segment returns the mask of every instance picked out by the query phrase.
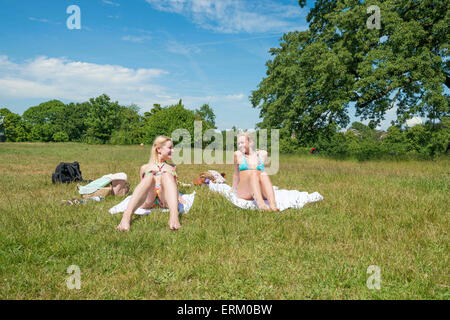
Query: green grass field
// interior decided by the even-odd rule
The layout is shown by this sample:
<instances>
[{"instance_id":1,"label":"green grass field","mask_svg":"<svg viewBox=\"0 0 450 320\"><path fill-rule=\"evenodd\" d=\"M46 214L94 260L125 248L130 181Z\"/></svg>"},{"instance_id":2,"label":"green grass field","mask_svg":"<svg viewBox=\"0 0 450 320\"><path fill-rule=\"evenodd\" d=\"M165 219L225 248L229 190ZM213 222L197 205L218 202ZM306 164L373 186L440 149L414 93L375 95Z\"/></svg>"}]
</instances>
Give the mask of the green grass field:
<instances>
[{"instance_id":1,"label":"green grass field","mask_svg":"<svg viewBox=\"0 0 450 320\"><path fill-rule=\"evenodd\" d=\"M196 200L190 212L181 218L182 228L175 233L168 228L168 213L159 212L143 217L134 218L130 233L122 233L115 230L122 215L110 215L107 210L124 199L111 197L102 202L76 206L60 206L60 200L78 197L75 185L52 185L50 176L59 162L79 161L84 179L95 179L109 173L127 172L132 189L137 185L139 166L148 161L150 147L75 144L3 143L0 148L0 299L444 299L449 300L449 187L450 159L434 161L374 162L338 161L309 156L280 156L280 172L271 179L279 188L321 193L325 200L307 205L302 210L287 210L280 213L269 213L241 210L204 187L193 187L180 190L189 193L196 190ZM181 182L191 182L200 172L209 169L226 172L230 184L233 170L232 165L180 165L178 169ZM81 290L69 290L66 284L67 268L75 264L81 269ZM366 282L370 275L366 272L370 265L380 266L381 274L381 290L368 289Z\"/></svg>"}]
</instances>

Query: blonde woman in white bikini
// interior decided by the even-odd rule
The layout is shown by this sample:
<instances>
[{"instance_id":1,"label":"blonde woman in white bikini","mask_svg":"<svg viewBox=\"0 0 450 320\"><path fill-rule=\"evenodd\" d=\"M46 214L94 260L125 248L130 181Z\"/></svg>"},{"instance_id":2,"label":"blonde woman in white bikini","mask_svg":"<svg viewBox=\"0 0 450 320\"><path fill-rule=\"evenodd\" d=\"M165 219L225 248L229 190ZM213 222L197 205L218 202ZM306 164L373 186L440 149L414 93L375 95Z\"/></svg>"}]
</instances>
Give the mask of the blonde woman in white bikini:
<instances>
[{"instance_id":1,"label":"blonde woman in white bikini","mask_svg":"<svg viewBox=\"0 0 450 320\"><path fill-rule=\"evenodd\" d=\"M272 183L267 173L264 172L264 165L267 161L268 155L266 150L254 150L254 141L250 133L245 132L238 135L237 142L238 150L234 154L234 161L235 169L233 179L233 190L237 195L240 198L248 200L256 200L258 208L265 211L279 211L276 205L275 196ZM268 200L269 206L267 206L264 200Z\"/></svg>"}]
</instances>

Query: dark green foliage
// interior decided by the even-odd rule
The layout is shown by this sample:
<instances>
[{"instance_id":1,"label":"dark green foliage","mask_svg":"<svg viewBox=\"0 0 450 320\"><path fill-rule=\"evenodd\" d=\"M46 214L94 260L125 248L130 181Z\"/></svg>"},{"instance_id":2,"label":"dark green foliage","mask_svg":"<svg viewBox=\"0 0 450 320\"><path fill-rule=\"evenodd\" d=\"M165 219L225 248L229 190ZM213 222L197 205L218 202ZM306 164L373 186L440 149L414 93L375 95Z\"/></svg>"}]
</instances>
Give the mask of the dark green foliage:
<instances>
[{"instance_id":1,"label":"dark green foliage","mask_svg":"<svg viewBox=\"0 0 450 320\"><path fill-rule=\"evenodd\" d=\"M130 144L138 144L144 142L144 134L145 118L139 115L139 107L135 105L132 105L128 107L122 107L120 115L121 122L120 129L113 132L110 141L111 144L119 144L123 145Z\"/></svg>"},{"instance_id":2,"label":"dark green foliage","mask_svg":"<svg viewBox=\"0 0 450 320\"><path fill-rule=\"evenodd\" d=\"M187 129L192 138L194 135L194 127L195 115L193 111L185 109L183 105L181 103L163 108L156 112L146 121L145 128L144 140L146 144L151 144L157 136L162 135L171 136L173 131L177 129Z\"/></svg>"},{"instance_id":3,"label":"dark green foliage","mask_svg":"<svg viewBox=\"0 0 450 320\"><path fill-rule=\"evenodd\" d=\"M412 157L429 159L439 155L446 154L448 150L450 140L449 117L444 117L441 123L437 124L428 123L421 125L417 125L411 128L407 128L403 130L397 126L391 126L386 133L381 133L360 123L353 123L351 129L355 129L358 131L337 132L330 138L325 139L321 138L317 145L322 154L338 158L353 157L361 161L371 159L391 157Z\"/></svg>"},{"instance_id":4,"label":"dark green foliage","mask_svg":"<svg viewBox=\"0 0 450 320\"><path fill-rule=\"evenodd\" d=\"M280 137L280 142L279 149L280 153L288 154L295 153L297 152L299 148L297 140L289 137L282 137L281 139Z\"/></svg>"},{"instance_id":5,"label":"dark green foliage","mask_svg":"<svg viewBox=\"0 0 450 320\"><path fill-rule=\"evenodd\" d=\"M213 109L208 105L210 104L203 104L201 108L200 109L195 111L196 119L197 120L202 120L207 122L208 127L212 128L216 128L215 125L215 115Z\"/></svg>"},{"instance_id":6,"label":"dark green foliage","mask_svg":"<svg viewBox=\"0 0 450 320\"><path fill-rule=\"evenodd\" d=\"M402 131L399 127L395 126L391 126L387 131L387 135L384 139L383 141L385 148L388 153L393 155L404 154L408 151L408 147L406 142L406 138Z\"/></svg>"},{"instance_id":7,"label":"dark green foliage","mask_svg":"<svg viewBox=\"0 0 450 320\"><path fill-rule=\"evenodd\" d=\"M193 138L194 134L194 121L202 121L202 134L209 129L215 128L215 116L212 108L205 104L198 110L193 111L184 108L181 100L177 105L163 107L155 103L150 112L145 112L142 117L139 113L139 107L135 105L123 106L111 101L109 96L105 94L83 103L70 103L66 105L60 101L54 100L42 103L25 111L22 117L5 108L0 109L0 116L5 116L3 125L7 141L13 142L28 141L56 142L81 141L92 144L139 144L143 142L152 143L154 138L159 135L166 135L171 136L174 130L182 128L187 129Z\"/></svg>"},{"instance_id":8,"label":"dark green foliage","mask_svg":"<svg viewBox=\"0 0 450 320\"><path fill-rule=\"evenodd\" d=\"M367 1L351 0L317 0L308 15L309 31L284 33L279 48L270 49L273 59L267 62L267 75L252 93L251 100L253 106L260 109L260 114L263 120L258 127L281 129L281 137L289 137L294 134L302 139L304 144L316 143L325 131L327 136L335 124L346 128L349 122L348 111L350 105L355 105L357 117L371 120L370 128L376 128L388 110L397 105L397 124L401 124L413 115L421 115L433 120L449 115L449 96L443 89L450 86L450 62L448 58L450 14L447 1L425 0L418 1L406 0ZM370 15L365 12L370 5L378 5L381 13L381 29L369 29L365 24ZM303 6L306 1L300 0L299 4Z\"/></svg>"},{"instance_id":9,"label":"dark green foliage","mask_svg":"<svg viewBox=\"0 0 450 320\"><path fill-rule=\"evenodd\" d=\"M121 121L120 116L122 107L116 102L111 102L109 97L107 95L103 95L96 98L91 98L89 101L89 109L85 123L87 126L87 130L85 136L85 141L89 143L107 143L110 139L113 131L120 129Z\"/></svg>"},{"instance_id":10,"label":"dark green foliage","mask_svg":"<svg viewBox=\"0 0 450 320\"><path fill-rule=\"evenodd\" d=\"M427 130L426 130L425 126L421 125L417 125L405 131L406 141L407 144L409 148L408 152L409 151L420 153L424 150L424 146L426 146L428 141L430 137L431 132Z\"/></svg>"},{"instance_id":11,"label":"dark green foliage","mask_svg":"<svg viewBox=\"0 0 450 320\"><path fill-rule=\"evenodd\" d=\"M58 100L51 100L30 108L23 113L22 118L31 128L29 139L32 141L39 141L46 142L53 141L53 135L58 132L64 132L65 121L61 115L64 111L65 107L64 103Z\"/></svg>"},{"instance_id":12,"label":"dark green foliage","mask_svg":"<svg viewBox=\"0 0 450 320\"><path fill-rule=\"evenodd\" d=\"M59 123L63 123L62 132L65 132L69 138L69 141L82 141L84 135L87 129L86 120L89 112L90 104L86 102L82 103L68 103L58 115L57 122Z\"/></svg>"},{"instance_id":13,"label":"dark green foliage","mask_svg":"<svg viewBox=\"0 0 450 320\"><path fill-rule=\"evenodd\" d=\"M6 141L11 142L15 142L28 141L30 128L23 120L20 115L13 113L7 108L2 108L0 111L0 116L3 116L4 118L3 126L6 139Z\"/></svg>"},{"instance_id":14,"label":"dark green foliage","mask_svg":"<svg viewBox=\"0 0 450 320\"><path fill-rule=\"evenodd\" d=\"M68 135L64 132L60 132L62 131L55 133L52 138L53 138L53 141L58 142L68 142L69 140L69 139Z\"/></svg>"}]
</instances>

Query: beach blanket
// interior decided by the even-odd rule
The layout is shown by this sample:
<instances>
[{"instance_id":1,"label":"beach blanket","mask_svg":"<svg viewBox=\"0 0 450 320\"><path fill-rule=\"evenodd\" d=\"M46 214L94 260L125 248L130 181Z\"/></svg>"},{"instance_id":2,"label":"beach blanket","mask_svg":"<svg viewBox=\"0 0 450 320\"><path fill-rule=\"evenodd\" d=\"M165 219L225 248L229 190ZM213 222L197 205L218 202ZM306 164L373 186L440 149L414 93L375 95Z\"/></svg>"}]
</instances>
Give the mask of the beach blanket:
<instances>
[{"instance_id":1,"label":"beach blanket","mask_svg":"<svg viewBox=\"0 0 450 320\"><path fill-rule=\"evenodd\" d=\"M295 190L287 190L279 189L274 185L275 199L280 212L289 208L298 209L302 208L305 204L323 200L323 196L316 192L312 193L302 192ZM211 191L219 193L225 196L227 200L228 200L236 206L245 209L258 210L257 205L255 200L246 200L238 198L236 194L233 193L232 187L226 184L219 184L210 182L208 185ZM268 203L266 199L266 205Z\"/></svg>"},{"instance_id":2,"label":"beach blanket","mask_svg":"<svg viewBox=\"0 0 450 320\"><path fill-rule=\"evenodd\" d=\"M182 194L181 196L185 203L186 204L179 203L178 205L178 209L179 213L183 213L184 214L188 213L188 212L192 206L195 198L195 192L194 192L190 194ZM128 196L128 197L118 204L109 210L109 213L114 214L118 213L123 212L126 210L128 203L132 196ZM135 212L134 214L141 215L146 215L156 210L164 212L168 212L169 210L167 208L161 209L156 208L152 209L146 209L138 208Z\"/></svg>"}]
</instances>

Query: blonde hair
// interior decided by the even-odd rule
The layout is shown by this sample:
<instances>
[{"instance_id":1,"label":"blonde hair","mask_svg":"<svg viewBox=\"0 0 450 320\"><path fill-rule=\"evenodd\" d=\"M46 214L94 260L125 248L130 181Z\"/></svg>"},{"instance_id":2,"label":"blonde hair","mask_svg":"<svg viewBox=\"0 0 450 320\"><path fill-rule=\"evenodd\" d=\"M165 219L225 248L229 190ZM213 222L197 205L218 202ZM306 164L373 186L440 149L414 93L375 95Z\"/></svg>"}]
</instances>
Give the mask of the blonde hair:
<instances>
[{"instance_id":1,"label":"blonde hair","mask_svg":"<svg viewBox=\"0 0 450 320\"><path fill-rule=\"evenodd\" d=\"M238 139L242 136L246 137L249 143L249 148L253 150L255 150L255 147L254 134L251 133L247 131L246 131L238 134L237 139Z\"/></svg>"},{"instance_id":2,"label":"blonde hair","mask_svg":"<svg viewBox=\"0 0 450 320\"><path fill-rule=\"evenodd\" d=\"M156 137L153 143L150 156L149 163L155 163L159 162L159 156L157 150L158 146L159 148L162 147L167 141L171 141L173 140L169 137L165 136L159 136L157 137Z\"/></svg>"}]
</instances>

